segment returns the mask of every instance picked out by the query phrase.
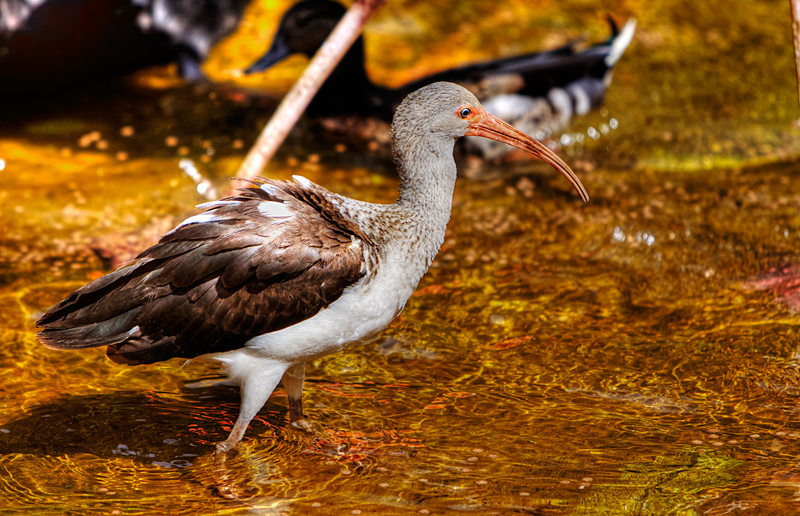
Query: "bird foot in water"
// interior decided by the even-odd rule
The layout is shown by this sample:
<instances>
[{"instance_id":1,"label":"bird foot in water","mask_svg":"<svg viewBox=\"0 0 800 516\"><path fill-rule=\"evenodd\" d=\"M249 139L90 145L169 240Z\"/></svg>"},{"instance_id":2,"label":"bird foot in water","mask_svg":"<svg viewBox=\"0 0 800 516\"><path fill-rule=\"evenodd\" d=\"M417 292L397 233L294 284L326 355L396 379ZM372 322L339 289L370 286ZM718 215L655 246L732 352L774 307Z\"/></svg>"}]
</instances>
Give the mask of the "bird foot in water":
<instances>
[{"instance_id":1,"label":"bird foot in water","mask_svg":"<svg viewBox=\"0 0 800 516\"><path fill-rule=\"evenodd\" d=\"M216 455L224 454L231 450L235 448L239 441L238 440L233 442L229 438L228 440L220 442L216 444Z\"/></svg>"},{"instance_id":2,"label":"bird foot in water","mask_svg":"<svg viewBox=\"0 0 800 516\"><path fill-rule=\"evenodd\" d=\"M241 484L241 463L238 462L231 466L227 465L228 455L224 452L231 449L236 445L232 445L225 450L221 450L220 445L225 443L219 443L217 446L217 452L214 459L214 481L211 486L215 495L228 500L245 500L253 497L255 493L251 487Z\"/></svg>"},{"instance_id":3,"label":"bird foot in water","mask_svg":"<svg viewBox=\"0 0 800 516\"><path fill-rule=\"evenodd\" d=\"M313 433L315 430L314 426L308 418L301 419L290 422L290 426L295 429L310 433Z\"/></svg>"}]
</instances>

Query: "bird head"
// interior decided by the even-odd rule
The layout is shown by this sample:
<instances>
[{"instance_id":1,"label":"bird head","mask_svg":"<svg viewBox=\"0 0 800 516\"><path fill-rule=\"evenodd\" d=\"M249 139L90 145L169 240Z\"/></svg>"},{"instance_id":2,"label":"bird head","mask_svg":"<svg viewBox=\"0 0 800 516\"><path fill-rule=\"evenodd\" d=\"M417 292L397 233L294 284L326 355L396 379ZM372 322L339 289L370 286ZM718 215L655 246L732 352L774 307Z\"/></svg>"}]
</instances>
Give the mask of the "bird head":
<instances>
[{"instance_id":1,"label":"bird head","mask_svg":"<svg viewBox=\"0 0 800 516\"><path fill-rule=\"evenodd\" d=\"M244 74L251 74L265 70L294 54L303 54L310 59L317 52L329 35L346 12L346 8L340 3L330 0L303 0L290 8L282 17L272 43L267 52L253 64L244 70Z\"/></svg>"},{"instance_id":2,"label":"bird head","mask_svg":"<svg viewBox=\"0 0 800 516\"><path fill-rule=\"evenodd\" d=\"M589 200L588 194L577 176L562 159L545 145L485 111L476 97L463 87L447 82L439 82L423 87L408 95L397 109L392 126L393 139L395 146L402 146L406 140L411 141L446 139L456 139L463 136L480 136L508 144L530 153L554 167L567 178L585 202ZM399 133L416 136L416 138L398 138ZM395 151L403 152L402 148Z\"/></svg>"}]
</instances>

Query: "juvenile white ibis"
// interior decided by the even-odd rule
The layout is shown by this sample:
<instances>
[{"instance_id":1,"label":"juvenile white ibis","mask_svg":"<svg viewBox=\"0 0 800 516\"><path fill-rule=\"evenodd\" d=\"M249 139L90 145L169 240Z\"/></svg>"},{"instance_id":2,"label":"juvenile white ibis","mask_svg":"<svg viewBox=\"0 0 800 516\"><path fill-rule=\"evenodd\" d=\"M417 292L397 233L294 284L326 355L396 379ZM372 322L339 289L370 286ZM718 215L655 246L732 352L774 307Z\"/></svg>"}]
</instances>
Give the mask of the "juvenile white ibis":
<instances>
[{"instance_id":1,"label":"juvenile white ibis","mask_svg":"<svg viewBox=\"0 0 800 516\"><path fill-rule=\"evenodd\" d=\"M306 110L311 117L331 117L346 116L369 117L390 121L397 106L407 94L433 82L446 81L465 86L479 98L487 111L529 134L547 128L556 131L565 127L573 115L582 115L601 104L615 66L629 45L635 31L635 21L631 20L620 31L609 16L612 35L609 39L578 52L573 43L550 51L524 54L501 59L474 63L438 72L395 88L388 88L375 84L369 79L365 66L363 38L359 37L318 91ZM312 56L319 50L328 34L346 12L344 6L334 0L303 0L291 7L283 16L268 51L244 72L251 73L265 70L293 54ZM498 157L505 146L485 141L472 149L486 158ZM348 128L354 124L342 124Z\"/></svg>"},{"instance_id":2,"label":"juvenile white ibis","mask_svg":"<svg viewBox=\"0 0 800 516\"><path fill-rule=\"evenodd\" d=\"M379 333L401 311L443 243L457 173L452 151L457 138L467 135L481 136L514 145L549 163L567 177L585 202L589 199L585 189L568 165L542 144L485 112L475 96L460 86L443 82L429 85L409 95L398 108L393 123L393 151L401 182L398 201L385 206L341 197L297 175L294 182L263 179L225 199L200 205L205 211L186 220L126 266L79 289L49 311L37 322L40 340L51 349L74 349L107 346L107 355L116 363L147 364L178 357L190 358L202 356L222 362L229 383L241 387L241 410L229 438L216 446L221 453L235 447L280 380L288 393L291 422L303 420L301 397L306 362L364 342Z\"/></svg>"}]
</instances>

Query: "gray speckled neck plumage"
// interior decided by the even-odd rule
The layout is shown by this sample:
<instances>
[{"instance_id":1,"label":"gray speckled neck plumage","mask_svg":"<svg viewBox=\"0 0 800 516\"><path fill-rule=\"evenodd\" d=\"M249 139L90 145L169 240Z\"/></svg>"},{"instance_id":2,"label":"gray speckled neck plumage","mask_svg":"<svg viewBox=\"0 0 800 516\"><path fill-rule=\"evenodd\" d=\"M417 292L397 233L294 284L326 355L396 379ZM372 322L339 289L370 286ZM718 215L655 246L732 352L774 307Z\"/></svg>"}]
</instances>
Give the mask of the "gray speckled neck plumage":
<instances>
[{"instance_id":1,"label":"gray speckled neck plumage","mask_svg":"<svg viewBox=\"0 0 800 516\"><path fill-rule=\"evenodd\" d=\"M415 284L427 270L441 247L450 216L457 171L453 153L455 140L467 131L468 123L455 116L459 107L466 104L479 106L477 99L465 89L449 83L435 83L409 95L397 109L392 126L393 155L401 182L398 200L392 205L377 205L341 198L341 207L348 217L356 221L386 260L402 260L410 280Z\"/></svg>"},{"instance_id":2,"label":"gray speckled neck plumage","mask_svg":"<svg viewBox=\"0 0 800 516\"><path fill-rule=\"evenodd\" d=\"M455 138L449 137L424 137L416 132L405 132L393 131L395 155L401 180L398 201L387 210L386 217L393 217L392 226L403 234L396 240L409 252L409 260L417 262L413 266L422 268L422 274L429 267L444 241L445 230L451 215L452 200L457 174L453 153Z\"/></svg>"}]
</instances>

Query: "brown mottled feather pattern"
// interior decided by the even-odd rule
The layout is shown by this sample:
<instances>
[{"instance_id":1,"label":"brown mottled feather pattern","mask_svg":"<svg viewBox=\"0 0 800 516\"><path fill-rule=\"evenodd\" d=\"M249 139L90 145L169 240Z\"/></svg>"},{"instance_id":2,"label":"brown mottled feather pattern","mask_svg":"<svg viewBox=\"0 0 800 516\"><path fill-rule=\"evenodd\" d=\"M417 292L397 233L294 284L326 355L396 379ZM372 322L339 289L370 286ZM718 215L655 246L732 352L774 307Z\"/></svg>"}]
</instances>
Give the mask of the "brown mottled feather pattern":
<instances>
[{"instance_id":1,"label":"brown mottled feather pattern","mask_svg":"<svg viewBox=\"0 0 800 516\"><path fill-rule=\"evenodd\" d=\"M345 219L331 200L338 198L316 185L268 180L261 180L224 201L237 201L212 207L213 220L184 225L162 237L159 243L140 254L135 261L79 289L46 313L36 324L45 328L38 334L47 347L68 349L108 345L107 354L115 361L125 363L150 363L174 357L189 358L212 352L224 352L241 347L252 337L281 329L311 317L340 297L345 288L363 277L364 247L369 241L355 224ZM284 219L270 219L258 211L259 204L265 201L281 202L287 205L292 216Z\"/></svg>"}]
</instances>

